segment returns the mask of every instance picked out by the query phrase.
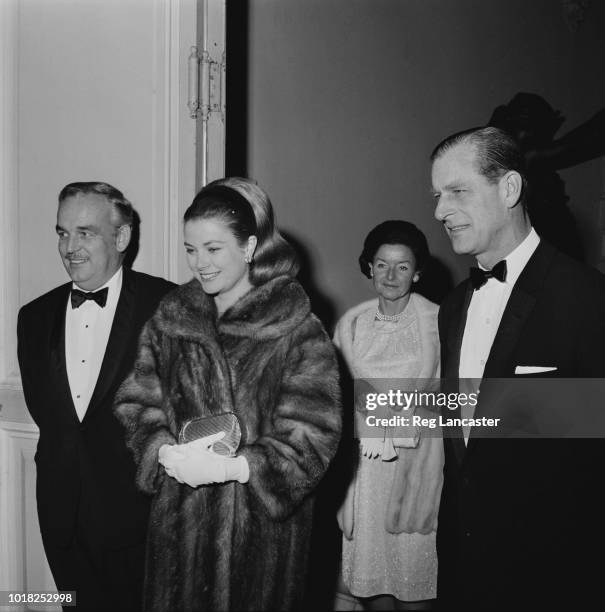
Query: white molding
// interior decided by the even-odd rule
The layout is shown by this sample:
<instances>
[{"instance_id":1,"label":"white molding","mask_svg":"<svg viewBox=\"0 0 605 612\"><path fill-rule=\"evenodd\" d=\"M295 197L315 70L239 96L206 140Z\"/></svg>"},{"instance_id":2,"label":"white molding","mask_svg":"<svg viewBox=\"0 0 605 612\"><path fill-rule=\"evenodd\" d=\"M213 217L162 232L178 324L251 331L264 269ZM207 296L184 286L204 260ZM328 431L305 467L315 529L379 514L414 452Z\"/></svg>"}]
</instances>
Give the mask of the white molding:
<instances>
[{"instance_id":1,"label":"white molding","mask_svg":"<svg viewBox=\"0 0 605 612\"><path fill-rule=\"evenodd\" d=\"M5 376L0 382L0 391L23 391L22 382L20 377L18 373L14 373L11 375Z\"/></svg>"},{"instance_id":2,"label":"white molding","mask_svg":"<svg viewBox=\"0 0 605 612\"><path fill-rule=\"evenodd\" d=\"M218 78L220 85L216 85L220 92L221 108L220 112L208 112L205 118L201 116L198 120L196 153L197 189L201 188L208 183L225 175L225 147L226 73L225 69L226 53L226 0L198 0L198 23L197 44L207 61L219 69L214 74L214 78ZM207 76L200 79L201 97L210 99L210 91L202 91L210 86Z\"/></svg>"},{"instance_id":3,"label":"white molding","mask_svg":"<svg viewBox=\"0 0 605 612\"><path fill-rule=\"evenodd\" d=\"M194 124L187 125L188 115L183 89L186 84L187 71L183 61L183 54L195 41L195 3L191 0L154 0L153 87L152 163L153 169L152 220L154 243L153 265L155 272L178 283L182 247L181 224L183 205L189 203L193 196L194 185L189 185L187 168L195 164L194 134L195 130ZM191 135L191 145L188 141L188 131Z\"/></svg>"},{"instance_id":4,"label":"white molding","mask_svg":"<svg viewBox=\"0 0 605 612\"><path fill-rule=\"evenodd\" d=\"M14 558L14 541L8 536L10 527L10 501L8 493L9 487L8 481L11 473L8 434L0 428L0 590L9 590L9 585L11 585L10 566L10 559Z\"/></svg>"},{"instance_id":5,"label":"white molding","mask_svg":"<svg viewBox=\"0 0 605 612\"><path fill-rule=\"evenodd\" d=\"M39 434L38 426L33 423L10 421L4 421L0 420L0 432L3 431L7 433L11 438L37 439Z\"/></svg>"},{"instance_id":6,"label":"white molding","mask_svg":"<svg viewBox=\"0 0 605 612\"><path fill-rule=\"evenodd\" d=\"M34 489L34 480L27 481L26 463L33 465L34 450L38 439L38 428L33 424L4 421L0 421L0 590L18 590L27 588L26 566L28 561L25 557L25 536L29 528L39 529L38 525L25 525L24 520L24 506L26 495L26 489ZM44 562L44 558L35 561ZM32 497L30 490L28 497Z\"/></svg>"},{"instance_id":7,"label":"white molding","mask_svg":"<svg viewBox=\"0 0 605 612\"><path fill-rule=\"evenodd\" d=\"M152 146L153 187L152 192L152 222L154 243L153 256L153 266L154 272L166 278L173 278L171 271L170 238L170 210L175 206L171 194L171 183L172 167L179 161L172 158L169 147L171 128L170 88L171 62L171 22L174 11L178 11L178 3L171 0L155 0L153 9L154 21L153 55Z\"/></svg>"},{"instance_id":8,"label":"white molding","mask_svg":"<svg viewBox=\"0 0 605 612\"><path fill-rule=\"evenodd\" d=\"M210 113L208 119L202 127L202 141L203 159L199 147L198 149L198 166L198 170L201 180L201 185L223 177L225 173L226 100L222 99L222 112ZM224 85L226 81L225 63L226 53L226 0L203 0L204 11L203 20L203 48L208 51L211 60L220 65L222 73L221 80ZM226 86L221 93L226 95Z\"/></svg>"},{"instance_id":9,"label":"white molding","mask_svg":"<svg viewBox=\"0 0 605 612\"><path fill-rule=\"evenodd\" d=\"M161 0L154 0L153 7L152 68L152 101L151 144L152 166L151 215L150 220L154 248L152 250L152 273L162 276L167 276L167 268L165 264L166 254L166 246L163 240L163 209L167 201L165 167L168 162L165 150L165 82L166 78L165 49L167 44L166 29L166 24L169 17L169 4Z\"/></svg>"},{"instance_id":10,"label":"white molding","mask_svg":"<svg viewBox=\"0 0 605 612\"><path fill-rule=\"evenodd\" d=\"M34 424L9 421L0 421L0 590L45 591L57 591L45 557L39 529L35 499L35 480L36 470L34 458L38 437L38 428ZM60 606L38 605L31 605L26 610L60 610ZM8 609L23 610L22 606Z\"/></svg>"},{"instance_id":11,"label":"white molding","mask_svg":"<svg viewBox=\"0 0 605 612\"><path fill-rule=\"evenodd\" d=\"M167 78L167 98L168 114L167 118L168 136L166 143L169 159L167 176L168 180L168 199L165 214L164 226L165 230L165 240L168 250L168 278L178 283L178 255L180 246L180 211L181 187L179 178L180 170L180 114L185 111L184 101L181 109L180 82L181 77L180 64L181 36L181 3L177 0L169 0L169 7L170 12L168 50L167 62L169 67Z\"/></svg>"},{"instance_id":12,"label":"white molding","mask_svg":"<svg viewBox=\"0 0 605 612\"><path fill-rule=\"evenodd\" d=\"M17 312L19 304L18 266L17 252L18 222L17 161L17 44L18 4L17 0L1 0L0 5L0 84L0 166L0 388L20 390L21 386L16 351L16 334Z\"/></svg>"},{"instance_id":13,"label":"white molding","mask_svg":"<svg viewBox=\"0 0 605 612\"><path fill-rule=\"evenodd\" d=\"M174 163L171 184L174 188L173 206L170 211L171 217L169 223L171 231L171 263L174 280L180 283L192 277L185 262L182 234L182 218L185 210L191 203L196 192L195 174L196 170L196 119L191 118L188 107L189 73L188 59L192 48L197 43L197 16L199 8L199 0L180 0L178 13L173 14L171 43L172 43L171 59L172 63L171 80L171 139L170 146L171 156L178 161Z\"/></svg>"}]
</instances>

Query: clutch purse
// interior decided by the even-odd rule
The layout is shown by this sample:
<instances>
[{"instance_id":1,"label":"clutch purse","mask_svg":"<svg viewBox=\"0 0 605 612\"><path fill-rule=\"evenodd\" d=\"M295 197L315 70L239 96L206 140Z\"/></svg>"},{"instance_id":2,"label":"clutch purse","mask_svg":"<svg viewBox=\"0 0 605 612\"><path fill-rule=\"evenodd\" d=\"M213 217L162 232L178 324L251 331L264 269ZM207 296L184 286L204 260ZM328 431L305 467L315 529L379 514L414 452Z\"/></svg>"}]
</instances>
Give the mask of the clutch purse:
<instances>
[{"instance_id":1,"label":"clutch purse","mask_svg":"<svg viewBox=\"0 0 605 612\"><path fill-rule=\"evenodd\" d=\"M241 441L241 430L239 421L236 415L232 413L222 413L205 417L200 417L192 419L184 423L179 434L179 444L186 443L221 432L225 432L225 436L220 440L216 442L212 445L211 450L216 453L225 456L234 457Z\"/></svg>"}]
</instances>

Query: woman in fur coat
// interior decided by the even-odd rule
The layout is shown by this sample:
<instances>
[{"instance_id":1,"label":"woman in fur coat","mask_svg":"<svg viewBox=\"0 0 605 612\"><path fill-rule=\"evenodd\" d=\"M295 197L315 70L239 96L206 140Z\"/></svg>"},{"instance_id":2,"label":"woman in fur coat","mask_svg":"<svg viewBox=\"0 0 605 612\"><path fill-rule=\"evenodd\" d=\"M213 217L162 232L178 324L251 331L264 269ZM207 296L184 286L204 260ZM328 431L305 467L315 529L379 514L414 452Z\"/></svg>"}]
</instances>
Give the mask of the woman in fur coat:
<instances>
[{"instance_id":1,"label":"woman in fur coat","mask_svg":"<svg viewBox=\"0 0 605 612\"><path fill-rule=\"evenodd\" d=\"M218 180L201 190L185 214L184 234L188 263L195 278L168 294L142 332L135 369L119 389L115 408L136 461L138 487L154 496L148 538L144 610L163 612L195 610L291 610L301 605L305 581L308 544L312 524L313 492L335 452L340 437L341 417L337 367L332 345L319 320L310 312L308 297L294 277L298 269L293 251L274 227L272 207L265 193L249 180L233 178ZM191 418L233 411L241 423L242 439L236 458L212 452L217 436L177 445L180 427Z\"/></svg>"}]
</instances>

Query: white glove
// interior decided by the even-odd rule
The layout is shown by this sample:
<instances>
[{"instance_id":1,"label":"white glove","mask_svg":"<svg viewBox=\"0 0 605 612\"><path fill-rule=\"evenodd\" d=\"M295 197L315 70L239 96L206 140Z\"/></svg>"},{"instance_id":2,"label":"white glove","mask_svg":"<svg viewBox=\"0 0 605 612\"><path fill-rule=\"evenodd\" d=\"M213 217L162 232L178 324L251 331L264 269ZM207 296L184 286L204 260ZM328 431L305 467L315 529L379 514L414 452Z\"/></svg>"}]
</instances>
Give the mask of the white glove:
<instances>
[{"instance_id":1,"label":"white glove","mask_svg":"<svg viewBox=\"0 0 605 612\"><path fill-rule=\"evenodd\" d=\"M163 444L158 451L158 462L163 465L167 474L172 477L175 477L174 468L175 463L185 458L185 452L181 448L182 445L175 445Z\"/></svg>"},{"instance_id":2,"label":"white glove","mask_svg":"<svg viewBox=\"0 0 605 612\"><path fill-rule=\"evenodd\" d=\"M169 470L174 471L175 464L186 457L190 448L194 445L198 448L202 448L211 451L214 443L225 437L225 432L220 432L198 439L192 442L178 445L171 445L165 444L160 447L158 453L158 460L165 468L167 472Z\"/></svg>"},{"instance_id":3,"label":"white glove","mask_svg":"<svg viewBox=\"0 0 605 612\"><path fill-rule=\"evenodd\" d=\"M249 476L249 468L247 460L242 456L234 458L226 457L214 453L210 450L213 444L224 437L224 431L219 433L184 444L165 449L161 447L159 453L159 460L165 468L168 475L174 477L178 482L187 484L192 487L208 484L222 483L231 480L236 480L242 483L248 482Z\"/></svg>"},{"instance_id":4,"label":"white glove","mask_svg":"<svg viewBox=\"0 0 605 612\"><path fill-rule=\"evenodd\" d=\"M360 445L362 452L362 454L370 459L380 457L384 446L384 439L373 437L368 438L360 438Z\"/></svg>"}]
</instances>

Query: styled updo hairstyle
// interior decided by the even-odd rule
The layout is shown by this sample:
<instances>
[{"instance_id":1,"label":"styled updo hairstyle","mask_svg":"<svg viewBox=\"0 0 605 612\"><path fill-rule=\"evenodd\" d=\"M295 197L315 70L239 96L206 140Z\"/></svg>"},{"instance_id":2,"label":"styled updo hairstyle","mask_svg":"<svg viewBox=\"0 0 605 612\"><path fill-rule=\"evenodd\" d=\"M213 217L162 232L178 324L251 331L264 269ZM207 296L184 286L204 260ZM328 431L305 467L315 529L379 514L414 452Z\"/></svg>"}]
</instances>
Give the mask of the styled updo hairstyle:
<instances>
[{"instance_id":1,"label":"styled updo hairstyle","mask_svg":"<svg viewBox=\"0 0 605 612\"><path fill-rule=\"evenodd\" d=\"M403 245L409 248L413 252L416 262L416 271L420 273L429 258L429 251L427 242L423 232L411 223L399 220L389 220L378 225L370 231L364 242L363 250L358 260L362 272L367 278L371 278L371 272L370 265L373 261L376 254L382 245Z\"/></svg>"},{"instance_id":2,"label":"styled updo hairstyle","mask_svg":"<svg viewBox=\"0 0 605 612\"><path fill-rule=\"evenodd\" d=\"M184 222L200 219L213 219L221 222L230 229L240 246L244 247L249 237L254 235L257 239L257 244L249 270L249 279L252 285L258 286L281 275L296 276L299 269L298 259L293 248L281 235L275 226L273 209L268 196L257 184L247 178L231 177L212 181L198 193L184 215Z\"/></svg>"}]
</instances>

